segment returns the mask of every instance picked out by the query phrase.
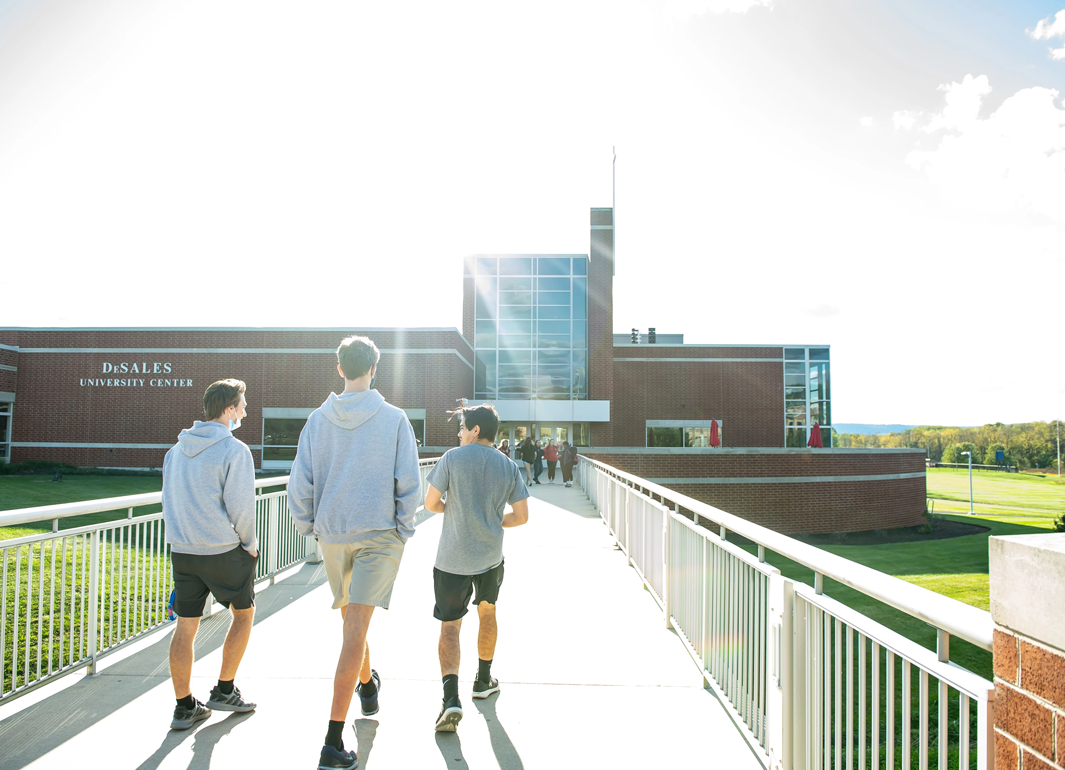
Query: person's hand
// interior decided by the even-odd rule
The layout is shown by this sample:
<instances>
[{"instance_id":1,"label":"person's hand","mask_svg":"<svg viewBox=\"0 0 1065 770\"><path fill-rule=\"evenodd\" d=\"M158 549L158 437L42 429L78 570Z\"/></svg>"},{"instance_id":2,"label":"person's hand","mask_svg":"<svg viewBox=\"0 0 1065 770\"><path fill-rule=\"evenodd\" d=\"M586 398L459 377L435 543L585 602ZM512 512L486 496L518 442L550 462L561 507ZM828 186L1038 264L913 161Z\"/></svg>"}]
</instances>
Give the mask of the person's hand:
<instances>
[{"instance_id":1,"label":"person's hand","mask_svg":"<svg viewBox=\"0 0 1065 770\"><path fill-rule=\"evenodd\" d=\"M258 554L259 555L257 550L253 550L255 551L248 551L249 555L253 558L258 558Z\"/></svg>"}]
</instances>

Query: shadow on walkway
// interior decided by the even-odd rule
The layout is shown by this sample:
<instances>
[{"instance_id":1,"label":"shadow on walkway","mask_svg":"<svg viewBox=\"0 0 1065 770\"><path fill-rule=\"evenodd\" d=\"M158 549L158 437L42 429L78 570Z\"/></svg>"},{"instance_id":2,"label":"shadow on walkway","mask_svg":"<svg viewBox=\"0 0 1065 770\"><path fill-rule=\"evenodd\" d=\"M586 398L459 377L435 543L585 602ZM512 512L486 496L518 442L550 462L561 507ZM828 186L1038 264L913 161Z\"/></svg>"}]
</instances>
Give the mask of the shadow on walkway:
<instances>
[{"instance_id":1,"label":"shadow on walkway","mask_svg":"<svg viewBox=\"0 0 1065 770\"><path fill-rule=\"evenodd\" d=\"M81 680L0 722L0 743L4 748L0 761L0 770L22 768L70 740L169 679L168 652L171 636L163 629L156 632L157 640L129 657L117 662L91 677L75 672L67 675ZM178 732L170 731L162 714L159 730L164 736L158 750L139 767L144 770L156 769L171 751L193 735L194 761L189 768L207 767L215 744L233 728L252 714L234 715L202 729ZM320 564L306 564L275 585L257 588L255 625L303 597L326 581L324 570ZM196 661L222 647L232 617L228 611L217 611L202 622L195 643Z\"/></svg>"},{"instance_id":2,"label":"shadow on walkway","mask_svg":"<svg viewBox=\"0 0 1065 770\"><path fill-rule=\"evenodd\" d=\"M491 746L501 770L524 770L524 765L506 730L499 721L496 710L496 703L499 697L498 693L495 697L475 700L474 704L486 721L490 736Z\"/></svg>"}]
</instances>

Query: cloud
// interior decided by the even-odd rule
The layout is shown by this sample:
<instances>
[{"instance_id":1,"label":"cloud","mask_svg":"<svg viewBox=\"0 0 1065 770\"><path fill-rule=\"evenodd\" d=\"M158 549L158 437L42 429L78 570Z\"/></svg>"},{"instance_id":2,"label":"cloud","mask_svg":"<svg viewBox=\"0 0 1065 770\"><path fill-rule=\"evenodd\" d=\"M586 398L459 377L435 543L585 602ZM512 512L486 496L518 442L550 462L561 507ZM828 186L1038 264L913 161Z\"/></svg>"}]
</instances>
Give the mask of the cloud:
<instances>
[{"instance_id":1,"label":"cloud","mask_svg":"<svg viewBox=\"0 0 1065 770\"><path fill-rule=\"evenodd\" d=\"M986 76L974 77L967 75L963 82L940 87L947 95L944 110L932 116L921 129L929 133L945 132L937 148L927 151L915 150L906 158L909 166L923 171L932 182L939 186L948 200L958 206L985 211L1024 210L1043 215L1065 225L1065 109L1058 108L1058 90L1039 87L1024 89L1007 98L997 110L984 120L978 117L982 101L991 89Z\"/></svg>"},{"instance_id":2,"label":"cloud","mask_svg":"<svg viewBox=\"0 0 1065 770\"><path fill-rule=\"evenodd\" d=\"M871 127L873 124L873 118L870 116L865 116L859 119L860 125L864 127Z\"/></svg>"},{"instance_id":3,"label":"cloud","mask_svg":"<svg viewBox=\"0 0 1065 770\"><path fill-rule=\"evenodd\" d=\"M706 14L739 13L743 14L755 7L772 7L774 0L664 0L663 8L666 16L678 20L685 21L693 16L701 16Z\"/></svg>"},{"instance_id":4,"label":"cloud","mask_svg":"<svg viewBox=\"0 0 1065 770\"><path fill-rule=\"evenodd\" d=\"M1048 17L1038 22L1034 30L1028 31L1029 36L1034 40L1050 40L1056 37L1065 39L1065 10L1061 10L1052 17ZM1056 49L1050 48L1051 58L1055 60L1065 60L1065 46Z\"/></svg>"},{"instance_id":5,"label":"cloud","mask_svg":"<svg viewBox=\"0 0 1065 770\"><path fill-rule=\"evenodd\" d=\"M906 111L897 111L893 113L892 118L895 129L912 130L917 122L922 117L922 113Z\"/></svg>"},{"instance_id":6,"label":"cloud","mask_svg":"<svg viewBox=\"0 0 1065 770\"><path fill-rule=\"evenodd\" d=\"M930 134L942 129L965 131L972 127L978 120L978 115L982 100L992 91L987 76L983 75L974 78L968 73L960 84L955 82L939 86L939 90L946 92L946 105L941 113L936 114L922 130Z\"/></svg>"}]
</instances>

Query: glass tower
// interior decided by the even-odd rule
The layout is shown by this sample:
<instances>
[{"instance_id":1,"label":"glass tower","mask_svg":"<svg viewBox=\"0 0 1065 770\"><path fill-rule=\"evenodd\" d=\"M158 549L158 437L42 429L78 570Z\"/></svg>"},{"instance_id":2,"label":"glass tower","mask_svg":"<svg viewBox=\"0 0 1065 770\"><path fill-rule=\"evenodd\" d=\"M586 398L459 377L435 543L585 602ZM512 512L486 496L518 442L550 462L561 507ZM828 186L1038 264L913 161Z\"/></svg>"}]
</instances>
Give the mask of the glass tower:
<instances>
[{"instance_id":1,"label":"glass tower","mask_svg":"<svg viewBox=\"0 0 1065 770\"><path fill-rule=\"evenodd\" d=\"M547 256L484 256L475 258L475 346L476 356L475 395L476 400L524 399L555 400L588 399L587 362L587 257L583 255L551 255Z\"/></svg>"}]
</instances>

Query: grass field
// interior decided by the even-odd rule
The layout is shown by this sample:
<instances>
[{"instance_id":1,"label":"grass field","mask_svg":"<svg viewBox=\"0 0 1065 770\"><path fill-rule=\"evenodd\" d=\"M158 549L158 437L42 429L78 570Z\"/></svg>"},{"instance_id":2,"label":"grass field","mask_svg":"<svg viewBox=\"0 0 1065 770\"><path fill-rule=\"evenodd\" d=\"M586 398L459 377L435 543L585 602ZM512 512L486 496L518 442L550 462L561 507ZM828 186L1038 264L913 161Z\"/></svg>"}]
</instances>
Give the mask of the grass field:
<instances>
[{"instance_id":1,"label":"grass field","mask_svg":"<svg viewBox=\"0 0 1065 770\"><path fill-rule=\"evenodd\" d=\"M0 512L15 509L161 491L162 477L142 476L110 476L68 475L60 482L53 482L48 475L28 475L24 476L0 476ZM60 519L60 529L69 529L103 521L110 521L127 516L126 508L119 511ZM0 527L0 540L25 536L51 530L51 521L12 527ZM158 512L162 507L155 505L135 508L134 516Z\"/></svg>"}]
</instances>

